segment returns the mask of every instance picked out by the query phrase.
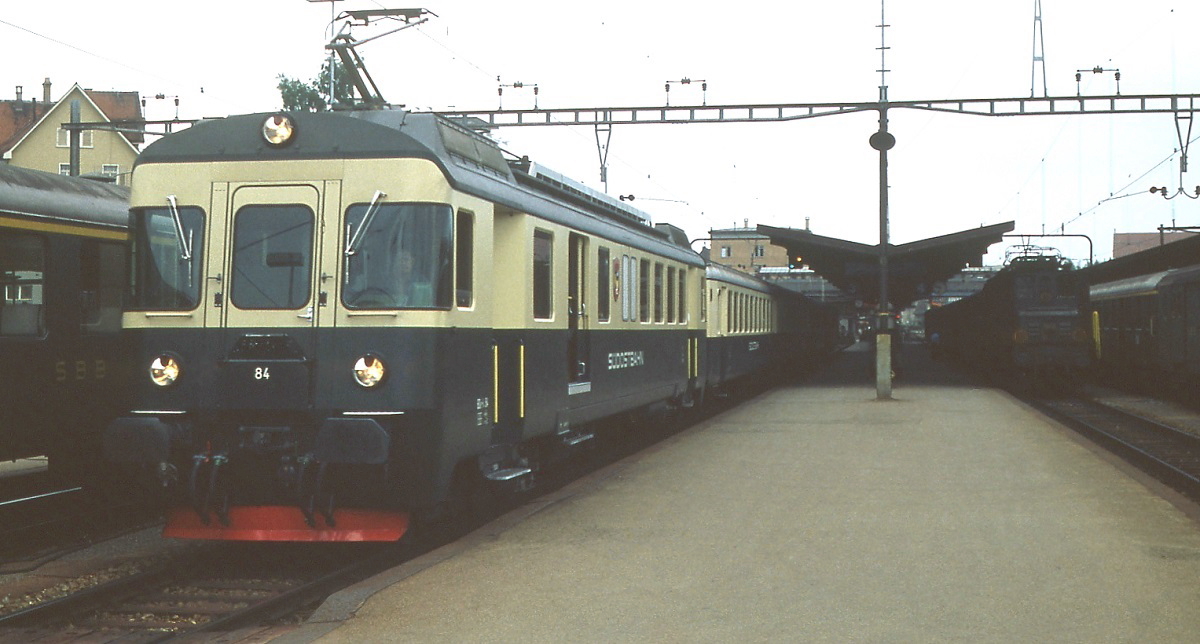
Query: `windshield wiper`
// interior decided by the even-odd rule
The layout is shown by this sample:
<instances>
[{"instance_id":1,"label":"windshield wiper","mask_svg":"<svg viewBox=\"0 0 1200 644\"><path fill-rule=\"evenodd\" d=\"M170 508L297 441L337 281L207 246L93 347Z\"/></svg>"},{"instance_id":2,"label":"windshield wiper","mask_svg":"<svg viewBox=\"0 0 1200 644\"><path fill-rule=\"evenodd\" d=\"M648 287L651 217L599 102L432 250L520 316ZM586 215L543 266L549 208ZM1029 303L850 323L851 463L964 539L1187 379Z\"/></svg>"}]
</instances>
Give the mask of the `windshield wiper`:
<instances>
[{"instance_id":1,"label":"windshield wiper","mask_svg":"<svg viewBox=\"0 0 1200 644\"><path fill-rule=\"evenodd\" d=\"M192 248L185 234L175 195L168 195L167 200L172 217L179 247L182 259L189 262L192 258Z\"/></svg>"},{"instance_id":2,"label":"windshield wiper","mask_svg":"<svg viewBox=\"0 0 1200 644\"><path fill-rule=\"evenodd\" d=\"M377 190L359 226L350 239L344 252L345 256L349 257L355 254L359 249L362 243L365 232L368 228L378 210L379 203L381 199L387 196L383 191Z\"/></svg>"}]
</instances>

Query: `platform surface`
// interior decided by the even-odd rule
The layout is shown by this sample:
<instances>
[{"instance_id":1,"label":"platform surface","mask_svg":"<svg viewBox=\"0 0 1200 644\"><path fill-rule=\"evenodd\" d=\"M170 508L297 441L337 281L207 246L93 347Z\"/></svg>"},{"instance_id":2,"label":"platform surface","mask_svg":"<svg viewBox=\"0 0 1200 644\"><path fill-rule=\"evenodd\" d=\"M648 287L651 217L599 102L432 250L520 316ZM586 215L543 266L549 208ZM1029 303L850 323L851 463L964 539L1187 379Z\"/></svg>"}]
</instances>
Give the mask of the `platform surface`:
<instances>
[{"instance_id":1,"label":"platform surface","mask_svg":"<svg viewBox=\"0 0 1200 644\"><path fill-rule=\"evenodd\" d=\"M1200 525L1183 509L1007 394L940 372L937 378L896 382L893 401L878 401L867 375L778 388L503 517L462 540L334 596L286 641L535 642L1042 642L1195 642L1200 627ZM860 358L849 352L838 359L842 369Z\"/></svg>"}]
</instances>

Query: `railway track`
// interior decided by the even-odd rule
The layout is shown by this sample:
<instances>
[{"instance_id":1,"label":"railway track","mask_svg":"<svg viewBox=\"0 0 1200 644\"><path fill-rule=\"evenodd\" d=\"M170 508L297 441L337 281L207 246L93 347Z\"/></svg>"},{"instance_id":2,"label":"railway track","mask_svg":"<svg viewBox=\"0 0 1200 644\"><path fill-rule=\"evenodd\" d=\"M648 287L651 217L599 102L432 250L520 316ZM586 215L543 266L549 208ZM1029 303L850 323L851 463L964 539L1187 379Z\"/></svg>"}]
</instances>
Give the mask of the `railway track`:
<instances>
[{"instance_id":1,"label":"railway track","mask_svg":"<svg viewBox=\"0 0 1200 644\"><path fill-rule=\"evenodd\" d=\"M415 554L411 546L367 544L312 545L278 544L214 544L196 552L129 570L112 579L0 616L0 641L30 641L48 637L58 641L84 640L91 642L123 641L156 642L260 628L318 602L333 591L406 560Z\"/></svg>"},{"instance_id":2,"label":"railway track","mask_svg":"<svg viewBox=\"0 0 1200 644\"><path fill-rule=\"evenodd\" d=\"M0 501L0 575L30 570L48 561L96 543L160 523L160 514L151 504L132 496L123 501L114 501L103 491L74 486L57 486L46 483L17 489L10 487Z\"/></svg>"},{"instance_id":3,"label":"railway track","mask_svg":"<svg viewBox=\"0 0 1200 644\"><path fill-rule=\"evenodd\" d=\"M1091 398L1073 397L1058 399L1028 400L1030 404L1084 435L1194 502L1200 502L1200 436L1193 432L1134 411L1119 408Z\"/></svg>"}]
</instances>

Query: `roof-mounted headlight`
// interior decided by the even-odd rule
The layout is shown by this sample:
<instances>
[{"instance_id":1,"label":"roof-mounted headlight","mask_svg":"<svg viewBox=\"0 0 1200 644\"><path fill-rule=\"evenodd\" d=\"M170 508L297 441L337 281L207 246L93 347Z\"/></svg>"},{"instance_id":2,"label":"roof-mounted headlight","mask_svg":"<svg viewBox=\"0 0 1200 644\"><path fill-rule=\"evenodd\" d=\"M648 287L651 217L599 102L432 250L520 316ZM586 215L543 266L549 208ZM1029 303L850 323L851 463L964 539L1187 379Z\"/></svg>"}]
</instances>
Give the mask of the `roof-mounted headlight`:
<instances>
[{"instance_id":1,"label":"roof-mounted headlight","mask_svg":"<svg viewBox=\"0 0 1200 644\"><path fill-rule=\"evenodd\" d=\"M288 144L293 138L296 132L296 128L294 120L289 116L285 114L275 114L267 117L262 127L262 134L266 142L273 146L280 147Z\"/></svg>"}]
</instances>

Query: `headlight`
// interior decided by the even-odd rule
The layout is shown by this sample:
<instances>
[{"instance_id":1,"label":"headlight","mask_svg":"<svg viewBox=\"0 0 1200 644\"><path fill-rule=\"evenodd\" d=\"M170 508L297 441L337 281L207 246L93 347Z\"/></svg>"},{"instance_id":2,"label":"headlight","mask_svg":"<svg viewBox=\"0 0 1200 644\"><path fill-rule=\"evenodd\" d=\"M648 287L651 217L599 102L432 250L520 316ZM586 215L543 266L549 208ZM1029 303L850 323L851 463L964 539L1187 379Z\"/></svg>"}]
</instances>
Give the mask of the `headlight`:
<instances>
[{"instance_id":1,"label":"headlight","mask_svg":"<svg viewBox=\"0 0 1200 644\"><path fill-rule=\"evenodd\" d=\"M262 127L262 134L266 142L274 146L282 146L290 142L296 131L295 124L291 117L284 114L275 114L267 118Z\"/></svg>"},{"instance_id":2,"label":"headlight","mask_svg":"<svg viewBox=\"0 0 1200 644\"><path fill-rule=\"evenodd\" d=\"M369 354L359 358L356 362L353 370L355 379L358 384L365 388L370 388L375 386L382 382L387 372L386 368L383 362L379 357Z\"/></svg>"},{"instance_id":3,"label":"headlight","mask_svg":"<svg viewBox=\"0 0 1200 644\"><path fill-rule=\"evenodd\" d=\"M150 378L158 386L165 387L174 384L178 378L181 370L179 362L172 356L163 354L157 357L152 361L149 368Z\"/></svg>"}]
</instances>

